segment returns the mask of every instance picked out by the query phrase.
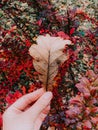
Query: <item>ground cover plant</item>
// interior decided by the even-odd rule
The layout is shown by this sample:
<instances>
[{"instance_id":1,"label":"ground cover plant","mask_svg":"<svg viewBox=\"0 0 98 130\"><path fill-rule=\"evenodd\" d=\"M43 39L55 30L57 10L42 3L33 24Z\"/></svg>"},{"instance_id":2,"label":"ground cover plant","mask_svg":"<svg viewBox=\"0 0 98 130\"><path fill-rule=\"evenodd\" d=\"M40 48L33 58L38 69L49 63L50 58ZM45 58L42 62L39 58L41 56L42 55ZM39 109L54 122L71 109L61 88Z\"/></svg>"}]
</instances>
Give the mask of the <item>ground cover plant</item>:
<instances>
[{"instance_id":1,"label":"ground cover plant","mask_svg":"<svg viewBox=\"0 0 98 130\"><path fill-rule=\"evenodd\" d=\"M70 41L71 44L67 44L64 46L63 53L68 55L67 57L61 65L60 63L58 68L57 73L53 79L52 90L54 97L51 106L51 110L49 114L45 120L42 125L41 130L46 130L50 128L54 130L98 130L98 23L97 18L98 14L97 10L98 2L95 0L79 0L79 2L71 0L33 0L1 0L0 3L0 126L2 129L2 115L6 108L14 102L20 97L25 94L34 91L39 88L43 87L42 81L40 80L39 75L35 68L33 63L34 59L30 54L29 50L32 45L37 43L37 38L41 35L45 37L47 34L53 37L60 37L61 39Z\"/></svg>"}]
</instances>

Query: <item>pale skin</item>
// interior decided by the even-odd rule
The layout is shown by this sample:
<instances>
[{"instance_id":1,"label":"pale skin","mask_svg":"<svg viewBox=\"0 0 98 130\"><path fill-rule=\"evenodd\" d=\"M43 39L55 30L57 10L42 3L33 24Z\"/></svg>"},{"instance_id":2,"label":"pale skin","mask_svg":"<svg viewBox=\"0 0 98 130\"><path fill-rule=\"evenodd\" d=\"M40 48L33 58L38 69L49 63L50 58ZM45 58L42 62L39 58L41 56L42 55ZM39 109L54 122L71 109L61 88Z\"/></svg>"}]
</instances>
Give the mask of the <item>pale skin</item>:
<instances>
[{"instance_id":1,"label":"pale skin","mask_svg":"<svg viewBox=\"0 0 98 130\"><path fill-rule=\"evenodd\" d=\"M37 90L29 94L27 94L24 96L23 96L20 98L6 110L3 116L3 130L39 130L43 121L49 112L50 108L50 103L53 96L51 92L45 92L44 89L40 89L38 90ZM33 105L29 105L32 103L33 103Z\"/></svg>"}]
</instances>

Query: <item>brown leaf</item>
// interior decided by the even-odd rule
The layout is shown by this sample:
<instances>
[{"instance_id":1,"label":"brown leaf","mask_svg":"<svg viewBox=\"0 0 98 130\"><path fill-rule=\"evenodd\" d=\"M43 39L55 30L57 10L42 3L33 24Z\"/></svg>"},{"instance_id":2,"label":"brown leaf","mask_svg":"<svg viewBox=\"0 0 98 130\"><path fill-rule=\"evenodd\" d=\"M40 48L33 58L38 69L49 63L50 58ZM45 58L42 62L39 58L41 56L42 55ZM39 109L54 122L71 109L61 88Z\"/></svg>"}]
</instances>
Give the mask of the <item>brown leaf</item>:
<instances>
[{"instance_id":1,"label":"brown leaf","mask_svg":"<svg viewBox=\"0 0 98 130\"><path fill-rule=\"evenodd\" d=\"M47 36L39 36L37 39L37 44L33 44L30 48L29 50L30 54L34 59L33 63L36 71L40 73L39 76L40 82L41 80L46 90L50 90L54 89L52 87L54 77L57 75L58 71L58 69L59 65L60 65L69 58L69 55L64 53L63 54L63 50L66 44L71 44L71 41L69 40L63 40L62 38L58 37L52 37L49 35L45 35Z\"/></svg>"},{"instance_id":2,"label":"brown leaf","mask_svg":"<svg viewBox=\"0 0 98 130\"><path fill-rule=\"evenodd\" d=\"M55 130L55 127L49 127L48 130Z\"/></svg>"}]
</instances>

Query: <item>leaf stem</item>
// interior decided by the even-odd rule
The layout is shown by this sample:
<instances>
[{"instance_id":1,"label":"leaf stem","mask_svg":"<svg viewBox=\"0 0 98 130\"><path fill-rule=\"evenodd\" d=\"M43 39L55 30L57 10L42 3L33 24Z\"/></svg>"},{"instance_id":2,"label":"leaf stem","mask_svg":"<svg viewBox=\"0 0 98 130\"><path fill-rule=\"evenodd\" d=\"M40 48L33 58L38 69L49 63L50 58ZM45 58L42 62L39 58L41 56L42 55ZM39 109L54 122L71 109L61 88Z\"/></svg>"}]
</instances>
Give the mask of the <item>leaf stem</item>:
<instances>
[{"instance_id":1,"label":"leaf stem","mask_svg":"<svg viewBox=\"0 0 98 130\"><path fill-rule=\"evenodd\" d=\"M49 76L49 72L50 60L50 52L49 50L48 60L47 73L46 85L45 89L46 87L46 92L48 90L48 86Z\"/></svg>"}]
</instances>

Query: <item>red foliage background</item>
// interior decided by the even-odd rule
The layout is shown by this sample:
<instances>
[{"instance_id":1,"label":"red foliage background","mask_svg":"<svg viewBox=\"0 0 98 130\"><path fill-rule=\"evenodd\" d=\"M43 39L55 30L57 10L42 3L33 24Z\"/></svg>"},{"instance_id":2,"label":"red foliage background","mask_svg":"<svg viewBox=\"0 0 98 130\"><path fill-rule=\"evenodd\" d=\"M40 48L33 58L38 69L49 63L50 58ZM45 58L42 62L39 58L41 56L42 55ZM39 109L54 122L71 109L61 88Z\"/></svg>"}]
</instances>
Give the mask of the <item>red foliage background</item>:
<instances>
[{"instance_id":1,"label":"red foliage background","mask_svg":"<svg viewBox=\"0 0 98 130\"><path fill-rule=\"evenodd\" d=\"M35 21L31 24L28 19L26 21L22 18L18 16L22 10L17 6L10 6L10 1L1 1L0 6L5 16L13 20L13 24L7 29L2 26L0 28L1 32L0 41L0 126L2 126L2 115L6 108L14 102L20 97L25 94L33 91L41 87L41 83L38 78L38 73L34 70L32 57L28 53L29 48L32 44L36 43L36 38L39 34L44 35L48 33L52 36L58 36L64 39L68 39L72 41L73 45L69 45L65 47L64 52L69 54L69 59L60 67L58 71L58 75L55 77L54 90L53 89L54 98L52 102L52 107L50 113L47 117L42 126L42 130L46 129L50 126L54 126L57 130L89 130L92 128L95 130L97 130L98 126L98 65L98 42L97 44L98 36L98 23L95 18L91 18L88 14L77 8L73 9L72 8L68 8L64 15L57 14L59 13L48 0L44 1L45 0L25 1L21 0L21 3L27 3L29 8L33 8L36 15ZM87 20L92 23L92 28L84 30L78 29L81 25L81 21L82 21ZM87 86L91 87L88 90ZM22 34L20 36L19 30ZM89 118L85 118L86 115Z\"/></svg>"}]
</instances>

